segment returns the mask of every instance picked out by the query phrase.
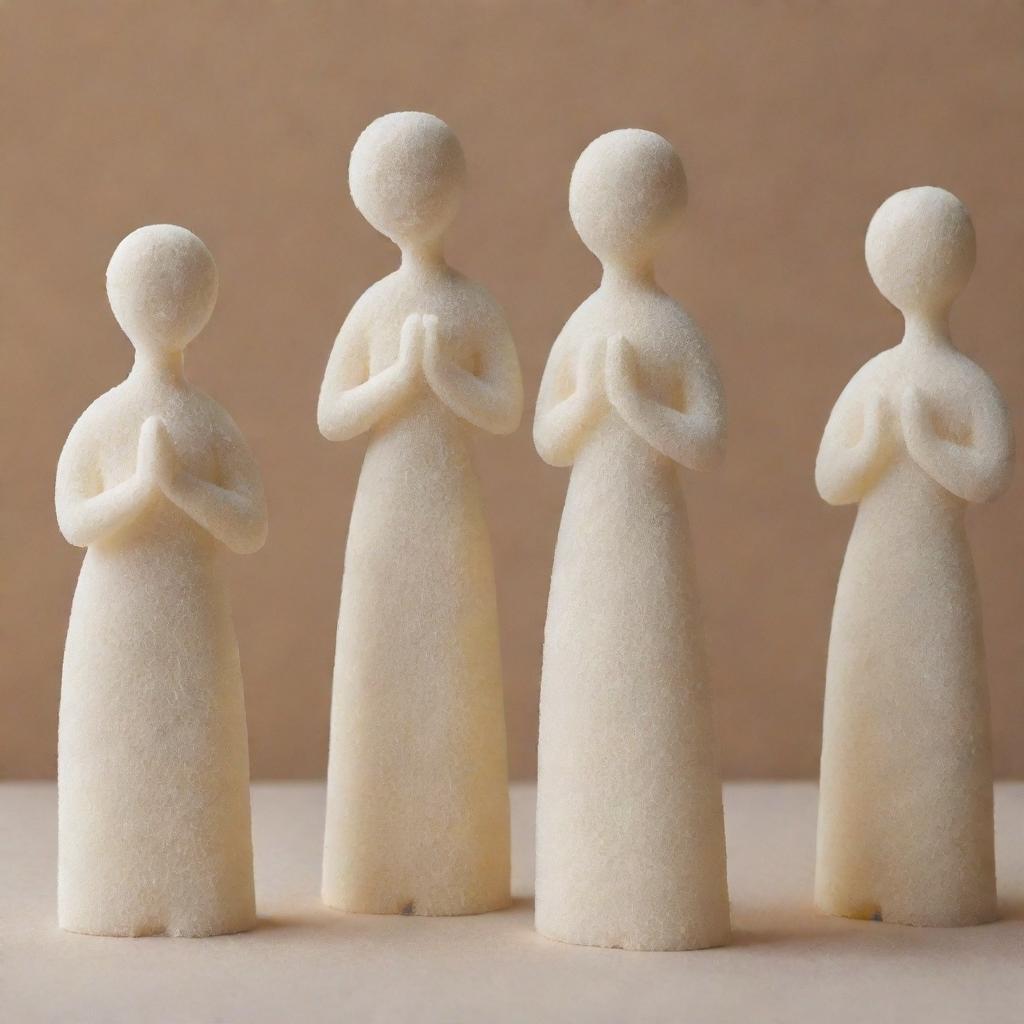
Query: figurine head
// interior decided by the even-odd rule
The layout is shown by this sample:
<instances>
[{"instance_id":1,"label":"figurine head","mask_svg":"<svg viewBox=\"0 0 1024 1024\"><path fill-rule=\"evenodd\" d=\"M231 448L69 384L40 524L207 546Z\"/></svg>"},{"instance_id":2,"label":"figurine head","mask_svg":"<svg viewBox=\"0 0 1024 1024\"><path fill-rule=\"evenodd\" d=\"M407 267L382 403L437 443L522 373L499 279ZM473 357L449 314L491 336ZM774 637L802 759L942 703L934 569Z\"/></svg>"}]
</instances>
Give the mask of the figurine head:
<instances>
[{"instance_id":1,"label":"figurine head","mask_svg":"<svg viewBox=\"0 0 1024 1024\"><path fill-rule=\"evenodd\" d=\"M961 201L948 191L935 187L918 187L898 192L886 200L875 213L868 227L865 243L865 256L870 275L881 294L903 313L944 314L968 281L975 265L975 235L970 215Z\"/></svg>"},{"instance_id":2,"label":"figurine head","mask_svg":"<svg viewBox=\"0 0 1024 1024\"><path fill-rule=\"evenodd\" d=\"M400 246L428 244L439 240L455 217L464 185L466 172L464 155L457 137L445 123L433 115L416 112L400 112L383 116L372 122L360 135L352 151L349 167L350 191L356 206L370 224Z\"/></svg>"},{"instance_id":3,"label":"figurine head","mask_svg":"<svg viewBox=\"0 0 1024 1024\"><path fill-rule=\"evenodd\" d=\"M114 316L136 349L159 353L183 350L207 323L216 303L218 284L217 270L211 253L198 237L184 228L172 225L152 225L136 229L118 245L109 263L106 274L107 293Z\"/></svg>"},{"instance_id":4,"label":"figurine head","mask_svg":"<svg viewBox=\"0 0 1024 1024\"><path fill-rule=\"evenodd\" d=\"M666 232L686 204L687 186L685 171L678 155L668 141L656 133L637 129L622 129L602 135L587 146L577 161L571 178L569 203L572 220L583 242L604 263L635 263L652 257Z\"/></svg>"}]
</instances>

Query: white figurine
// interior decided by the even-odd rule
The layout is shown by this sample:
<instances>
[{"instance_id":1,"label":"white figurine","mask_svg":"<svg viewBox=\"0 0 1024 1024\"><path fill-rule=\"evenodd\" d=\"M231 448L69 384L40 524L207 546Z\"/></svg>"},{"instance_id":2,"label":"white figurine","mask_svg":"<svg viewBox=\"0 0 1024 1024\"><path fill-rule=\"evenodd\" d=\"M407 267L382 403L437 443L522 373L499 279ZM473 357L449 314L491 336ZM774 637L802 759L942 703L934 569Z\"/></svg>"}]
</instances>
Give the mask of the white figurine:
<instances>
[{"instance_id":1,"label":"white figurine","mask_svg":"<svg viewBox=\"0 0 1024 1024\"><path fill-rule=\"evenodd\" d=\"M472 464L468 426L503 435L515 430L521 416L522 388L516 352L501 310L487 292L448 266L442 251L443 235L456 214L466 171L461 145L445 123L426 113L403 112L381 117L364 130L352 152L349 173L353 201L370 224L400 246L402 267L366 290L348 315L331 353L319 399L318 424L325 437L338 442L371 433L355 497L346 551L334 676L322 898L332 907L357 912L432 915L470 914L502 908L509 903L509 838L506 738L492 554L477 475Z\"/></svg>"},{"instance_id":2,"label":"white figurine","mask_svg":"<svg viewBox=\"0 0 1024 1024\"><path fill-rule=\"evenodd\" d=\"M546 627L541 695L538 790L536 927L546 936L577 944L652 950L691 949L725 944L730 936L721 788L717 769L710 693L685 507L676 464L698 471L713 468L723 456L725 413L722 389L708 348L690 317L654 282L653 257L662 237L686 202L686 180L681 162L668 141L650 131L622 130L603 135L584 150L571 177L570 210L577 232L603 264L602 285L574 312L553 346L540 389L534 435L539 454L553 466L573 466L555 554Z\"/></svg>"},{"instance_id":3,"label":"white figurine","mask_svg":"<svg viewBox=\"0 0 1024 1024\"><path fill-rule=\"evenodd\" d=\"M161 225L139 228L120 243L107 268L107 291L114 315L137 351L128 379L96 400L75 423L59 460L55 504L61 531L70 543L88 548L73 601L65 654L59 718L59 924L66 930L96 934L201 936L245 930L254 924L247 741L241 672L221 559L224 546L239 553L256 551L265 541L266 517L259 471L236 426L222 407L188 383L183 372L184 349L206 324L217 298L217 275L213 257L198 238L180 226Z\"/></svg>"},{"instance_id":4,"label":"white figurine","mask_svg":"<svg viewBox=\"0 0 1024 1024\"><path fill-rule=\"evenodd\" d=\"M949 308L970 277L975 261L975 234L967 211L957 198L942 189L927 187L898 192L878 208L866 235L866 261L875 285L906 318L903 341L862 366L839 397L825 430L816 466L817 490L831 504L859 503L838 586L829 648L823 737L816 885L816 904L830 914L918 925L970 925L996 917L989 710L977 589L964 523L965 504L992 499L1008 484L1014 444L1006 407L990 377L951 344L948 323Z\"/></svg>"}]
</instances>

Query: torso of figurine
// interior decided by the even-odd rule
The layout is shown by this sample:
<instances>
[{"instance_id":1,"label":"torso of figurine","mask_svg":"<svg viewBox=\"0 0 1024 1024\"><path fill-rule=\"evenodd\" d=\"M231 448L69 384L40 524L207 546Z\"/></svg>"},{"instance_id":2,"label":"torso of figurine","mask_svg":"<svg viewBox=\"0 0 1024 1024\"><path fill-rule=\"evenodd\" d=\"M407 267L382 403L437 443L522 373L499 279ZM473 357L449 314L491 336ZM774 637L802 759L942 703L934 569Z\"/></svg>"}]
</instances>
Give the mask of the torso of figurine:
<instances>
[{"instance_id":1,"label":"torso of figurine","mask_svg":"<svg viewBox=\"0 0 1024 1024\"><path fill-rule=\"evenodd\" d=\"M501 311L486 291L446 264L431 266L403 266L368 289L353 308L352 315L365 342L370 377L392 366L398 358L403 324L412 313L437 316L438 338L446 357L467 372L476 375L479 371L480 352L494 334L504 330ZM385 417L378 429L385 428L397 422L426 416L435 420L461 422L427 384L423 381L414 398L394 415Z\"/></svg>"},{"instance_id":2,"label":"torso of figurine","mask_svg":"<svg viewBox=\"0 0 1024 1024\"><path fill-rule=\"evenodd\" d=\"M93 450L99 491L105 491L129 479L136 470L140 432L145 419L158 416L171 436L179 469L200 479L218 483L220 474L218 449L226 441L225 413L216 402L183 379L157 382L142 380L131 374L126 380L97 399L83 416L83 424L91 435L102 439ZM164 542L177 546L218 548L211 535L162 494L144 513L114 536L93 546L120 550L143 543Z\"/></svg>"},{"instance_id":3,"label":"torso of figurine","mask_svg":"<svg viewBox=\"0 0 1024 1024\"><path fill-rule=\"evenodd\" d=\"M686 393L687 379L693 384L693 377L682 369L693 359L706 359L706 344L697 327L681 306L652 280L637 279L607 280L576 309L563 330L567 347L577 358L582 347L595 337L623 336L636 353L640 378L638 382L646 395L663 405L682 411L692 402L693 396ZM605 440L621 443L627 442L639 452L653 459L668 461L637 435L608 404L603 417L579 453Z\"/></svg>"},{"instance_id":4,"label":"torso of figurine","mask_svg":"<svg viewBox=\"0 0 1024 1024\"><path fill-rule=\"evenodd\" d=\"M942 336L925 341L908 339L874 357L854 376L841 400L850 410L844 441L855 445L862 431L866 405L877 395L881 403L880 459L873 486L861 497L861 508L866 511L898 500L908 511L916 507L915 498L931 498L930 509L937 505L961 511L968 503L941 485L910 455L901 418L901 405L909 388L917 388L931 413L930 425L936 437L957 446L970 446L973 439L972 423L983 410L978 408L979 403L1002 403L994 385L984 371Z\"/></svg>"}]
</instances>

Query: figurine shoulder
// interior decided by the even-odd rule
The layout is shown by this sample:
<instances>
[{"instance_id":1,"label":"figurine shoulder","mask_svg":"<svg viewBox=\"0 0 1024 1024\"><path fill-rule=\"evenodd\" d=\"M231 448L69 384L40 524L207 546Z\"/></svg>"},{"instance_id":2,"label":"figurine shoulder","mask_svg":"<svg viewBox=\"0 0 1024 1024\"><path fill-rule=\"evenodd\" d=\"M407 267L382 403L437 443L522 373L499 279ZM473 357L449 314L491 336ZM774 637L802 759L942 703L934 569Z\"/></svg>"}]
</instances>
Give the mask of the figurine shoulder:
<instances>
[{"instance_id":1,"label":"figurine shoulder","mask_svg":"<svg viewBox=\"0 0 1024 1024\"><path fill-rule=\"evenodd\" d=\"M613 327L609 325L603 301L603 297L598 290L585 299L570 315L564 325L559 337L573 337L580 334L589 336L602 331L606 335L614 332Z\"/></svg>"},{"instance_id":2,"label":"figurine shoulder","mask_svg":"<svg viewBox=\"0 0 1024 1024\"><path fill-rule=\"evenodd\" d=\"M484 330L504 329L508 327L503 309L487 288L481 284L456 273L454 277L455 293L455 300L460 309L460 313L467 321L478 324Z\"/></svg>"},{"instance_id":3,"label":"figurine shoulder","mask_svg":"<svg viewBox=\"0 0 1024 1024\"><path fill-rule=\"evenodd\" d=\"M659 312L664 321L664 329L678 339L698 350L705 353L710 354L710 345L694 319L685 308L669 296L665 295L659 304Z\"/></svg>"},{"instance_id":4,"label":"figurine shoulder","mask_svg":"<svg viewBox=\"0 0 1024 1024\"><path fill-rule=\"evenodd\" d=\"M122 382L96 398L79 416L72 429L72 434L81 436L98 435L115 430L130 412L132 403L124 383Z\"/></svg>"},{"instance_id":5,"label":"figurine shoulder","mask_svg":"<svg viewBox=\"0 0 1024 1024\"><path fill-rule=\"evenodd\" d=\"M955 360L951 363L948 375L950 385L970 394L975 394L982 398L996 401L1005 406L1005 399L992 377L977 363L961 352L955 352Z\"/></svg>"},{"instance_id":6,"label":"figurine shoulder","mask_svg":"<svg viewBox=\"0 0 1024 1024\"><path fill-rule=\"evenodd\" d=\"M692 316L675 300L663 292L653 295L638 317L637 343L641 349L648 349L652 357L669 365L682 358L686 363L713 364L714 360L712 348Z\"/></svg>"},{"instance_id":7,"label":"figurine shoulder","mask_svg":"<svg viewBox=\"0 0 1024 1024\"><path fill-rule=\"evenodd\" d=\"M365 323L385 314L401 296L401 282L398 270L371 284L359 297L352 306L346 319L346 324Z\"/></svg>"},{"instance_id":8,"label":"figurine shoulder","mask_svg":"<svg viewBox=\"0 0 1024 1024\"><path fill-rule=\"evenodd\" d=\"M218 441L232 445L244 442L239 428L227 409L211 396L194 387L189 396L189 418L199 430L204 431Z\"/></svg>"},{"instance_id":9,"label":"figurine shoulder","mask_svg":"<svg viewBox=\"0 0 1024 1024\"><path fill-rule=\"evenodd\" d=\"M837 404L863 400L876 390L888 391L903 375L895 349L889 349L875 355L860 367L849 380L838 397Z\"/></svg>"}]
</instances>

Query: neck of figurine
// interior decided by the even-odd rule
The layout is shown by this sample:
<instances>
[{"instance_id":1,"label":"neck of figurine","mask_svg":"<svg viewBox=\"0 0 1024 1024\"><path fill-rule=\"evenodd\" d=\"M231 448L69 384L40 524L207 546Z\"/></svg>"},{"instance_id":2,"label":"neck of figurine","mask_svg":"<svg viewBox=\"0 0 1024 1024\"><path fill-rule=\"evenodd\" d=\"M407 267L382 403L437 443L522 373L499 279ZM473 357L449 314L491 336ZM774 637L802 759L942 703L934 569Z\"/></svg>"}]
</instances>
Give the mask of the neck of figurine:
<instances>
[{"instance_id":1,"label":"neck of figurine","mask_svg":"<svg viewBox=\"0 0 1024 1024\"><path fill-rule=\"evenodd\" d=\"M924 312L905 312L905 330L901 345L911 350L924 351L952 347L949 324L949 309Z\"/></svg>"},{"instance_id":2,"label":"neck of figurine","mask_svg":"<svg viewBox=\"0 0 1024 1024\"><path fill-rule=\"evenodd\" d=\"M401 264L403 271L419 276L432 276L443 272L447 267L443 247L443 241L441 238L427 242L410 243L401 247L402 259Z\"/></svg>"},{"instance_id":3,"label":"neck of figurine","mask_svg":"<svg viewBox=\"0 0 1024 1024\"><path fill-rule=\"evenodd\" d=\"M150 384L171 386L184 384L184 351L161 351L155 352L139 349L136 354L131 374L133 379Z\"/></svg>"},{"instance_id":4,"label":"neck of figurine","mask_svg":"<svg viewBox=\"0 0 1024 1024\"><path fill-rule=\"evenodd\" d=\"M608 261L603 263L602 288L623 290L634 289L647 289L655 287L654 263L652 258L647 257L629 261Z\"/></svg>"}]
</instances>

